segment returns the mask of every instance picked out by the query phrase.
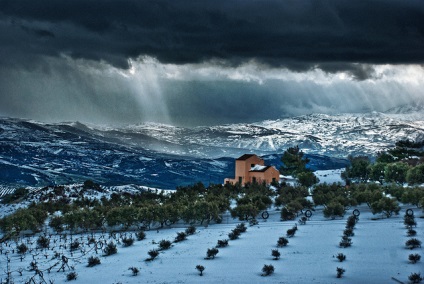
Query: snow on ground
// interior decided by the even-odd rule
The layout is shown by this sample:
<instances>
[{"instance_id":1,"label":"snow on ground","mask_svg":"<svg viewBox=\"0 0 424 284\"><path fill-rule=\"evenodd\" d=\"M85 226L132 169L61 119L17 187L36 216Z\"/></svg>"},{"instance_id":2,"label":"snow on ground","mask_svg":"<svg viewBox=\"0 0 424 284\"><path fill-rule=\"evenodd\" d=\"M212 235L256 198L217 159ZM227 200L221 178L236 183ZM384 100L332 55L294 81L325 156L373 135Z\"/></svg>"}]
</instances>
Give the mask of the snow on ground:
<instances>
[{"instance_id":1,"label":"snow on ground","mask_svg":"<svg viewBox=\"0 0 424 284\"><path fill-rule=\"evenodd\" d=\"M314 174L318 177L320 181L318 182L322 183L326 183L329 184L336 183L341 182L339 183L344 183L344 181L341 177L341 173L345 170L343 169L333 169L331 170L319 170L314 172Z\"/></svg>"},{"instance_id":2,"label":"snow on ground","mask_svg":"<svg viewBox=\"0 0 424 284\"><path fill-rule=\"evenodd\" d=\"M124 247L118 244L118 253L107 257L99 255L102 264L91 268L86 267L88 256L96 255L93 248L87 245L85 256L79 250L71 256L69 251L59 247L58 239L54 249L42 252L35 256L46 281L52 280L56 283L65 283L69 268L62 272L57 272L58 266L49 273L45 270L58 260L51 260L55 250L65 254L69 259L69 265L74 267L78 275L76 283L269 283L395 283L393 277L407 284L409 274L415 272L424 274L423 261L413 264L408 263L408 254L417 253L423 255L423 249L409 250L405 248L406 230L403 224L403 216L407 207L403 207L400 215L382 219L380 215L372 215L366 206L360 206L360 219L355 228L352 247L346 248L338 247L346 222L347 216L352 214L352 207L343 219L328 220L323 217L322 210L317 210L305 225L298 225L299 229L294 237L290 238L287 247L279 248L281 259L273 260L271 256L271 250L276 248L278 238L286 235L286 231L294 225L295 221L280 221L280 212L274 209L270 210L270 216L268 220L259 219L259 224L252 227L248 226L247 232L243 233L238 240L229 241L229 246L221 249L214 260L204 260L207 249L216 246L217 240L228 239L227 234L240 222L225 215L221 224L212 224L207 227L198 225L196 234L189 236L186 241L176 243L168 250L162 251L156 259L150 262L145 261L149 250L158 248L157 243L163 239L173 241L177 232L184 231L186 225L178 224L171 228L147 231L145 240L135 242L134 246ZM0 278L5 280L6 262L5 252L9 250L10 264L14 283L25 283L35 273L28 271L29 264L34 258L27 254L22 262L16 252L11 252L16 243L1 244L3 249L0 258ZM417 223L417 238L424 242L424 219L419 217L424 215L421 210L414 209ZM266 277L261 277L261 270L264 264L272 264L275 268L275 273ZM346 271L342 279L336 278L336 267L343 267ZM201 277L195 268L199 263L205 267L204 276ZM348 259L341 263L334 257L339 253L344 253ZM128 267L137 267L140 271L138 276L133 276ZM86 240L87 235L74 235L73 238L81 237ZM23 277L16 271L24 267ZM95 238L100 239L99 232ZM31 237L32 242L37 238ZM52 243L56 237L52 236Z\"/></svg>"}]
</instances>

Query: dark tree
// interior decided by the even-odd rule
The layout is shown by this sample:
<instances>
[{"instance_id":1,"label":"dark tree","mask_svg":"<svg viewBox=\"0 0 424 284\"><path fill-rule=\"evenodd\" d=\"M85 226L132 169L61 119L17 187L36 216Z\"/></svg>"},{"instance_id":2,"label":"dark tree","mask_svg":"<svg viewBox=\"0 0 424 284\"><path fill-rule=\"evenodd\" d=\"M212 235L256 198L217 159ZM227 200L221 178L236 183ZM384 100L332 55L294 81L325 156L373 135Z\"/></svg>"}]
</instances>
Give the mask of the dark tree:
<instances>
[{"instance_id":1,"label":"dark tree","mask_svg":"<svg viewBox=\"0 0 424 284\"><path fill-rule=\"evenodd\" d=\"M408 258L410 262L414 264L418 262L421 258L422 257L418 254L410 254Z\"/></svg>"},{"instance_id":2,"label":"dark tree","mask_svg":"<svg viewBox=\"0 0 424 284\"><path fill-rule=\"evenodd\" d=\"M152 251L151 249L148 253L150 257L151 258L146 259L147 261L151 261L155 259L159 254L159 251L154 249Z\"/></svg>"},{"instance_id":3,"label":"dark tree","mask_svg":"<svg viewBox=\"0 0 424 284\"><path fill-rule=\"evenodd\" d=\"M286 246L289 242L287 238L283 237L280 237L277 242L277 246L280 247Z\"/></svg>"},{"instance_id":4,"label":"dark tree","mask_svg":"<svg viewBox=\"0 0 424 284\"><path fill-rule=\"evenodd\" d=\"M216 248L212 248L207 250L207 255L206 259L214 259L217 254L218 254L219 250Z\"/></svg>"},{"instance_id":5,"label":"dark tree","mask_svg":"<svg viewBox=\"0 0 424 284\"><path fill-rule=\"evenodd\" d=\"M200 276L203 276L203 272L205 269L205 267L201 265L196 265L196 269L200 272Z\"/></svg>"},{"instance_id":6,"label":"dark tree","mask_svg":"<svg viewBox=\"0 0 424 284\"><path fill-rule=\"evenodd\" d=\"M86 266L90 267L94 267L93 266L101 264L100 259L97 257L92 256L88 258L88 265Z\"/></svg>"},{"instance_id":7,"label":"dark tree","mask_svg":"<svg viewBox=\"0 0 424 284\"><path fill-rule=\"evenodd\" d=\"M345 271L345 269L339 267L338 266L336 270L337 272L337 278L341 278Z\"/></svg>"},{"instance_id":8,"label":"dark tree","mask_svg":"<svg viewBox=\"0 0 424 284\"><path fill-rule=\"evenodd\" d=\"M342 253L337 253L339 254L335 257L341 262L344 262L342 261L346 260L346 255L345 255Z\"/></svg>"},{"instance_id":9,"label":"dark tree","mask_svg":"<svg viewBox=\"0 0 424 284\"><path fill-rule=\"evenodd\" d=\"M280 251L279 253L278 249L273 249L272 251L272 255L274 258L274 260L278 260L280 257Z\"/></svg>"},{"instance_id":10,"label":"dark tree","mask_svg":"<svg viewBox=\"0 0 424 284\"><path fill-rule=\"evenodd\" d=\"M412 239L407 240L405 244L408 249L420 248L421 246L421 241L415 238L410 238Z\"/></svg>"},{"instance_id":11,"label":"dark tree","mask_svg":"<svg viewBox=\"0 0 424 284\"><path fill-rule=\"evenodd\" d=\"M272 265L264 265L262 269L263 274L261 275L264 276L268 276L272 274L273 272L274 274L274 266Z\"/></svg>"},{"instance_id":12,"label":"dark tree","mask_svg":"<svg viewBox=\"0 0 424 284\"><path fill-rule=\"evenodd\" d=\"M166 240L161 240L159 243L159 249L162 250L166 250L170 248L172 244L170 241Z\"/></svg>"},{"instance_id":13,"label":"dark tree","mask_svg":"<svg viewBox=\"0 0 424 284\"><path fill-rule=\"evenodd\" d=\"M139 272L139 269L135 267L131 267L127 270L131 270L132 271L132 275L135 276L137 276Z\"/></svg>"},{"instance_id":14,"label":"dark tree","mask_svg":"<svg viewBox=\"0 0 424 284\"><path fill-rule=\"evenodd\" d=\"M115 243L111 241L106 245L105 249L104 247L104 252L106 256L109 256L117 253L117 248Z\"/></svg>"},{"instance_id":15,"label":"dark tree","mask_svg":"<svg viewBox=\"0 0 424 284\"><path fill-rule=\"evenodd\" d=\"M422 283L420 282L424 279L422 278L420 273L411 273L408 277L408 278L411 282L412 283Z\"/></svg>"},{"instance_id":16,"label":"dark tree","mask_svg":"<svg viewBox=\"0 0 424 284\"><path fill-rule=\"evenodd\" d=\"M228 240L226 239L222 240L218 240L217 242L217 246L215 247L219 248L222 248L228 246Z\"/></svg>"}]
</instances>

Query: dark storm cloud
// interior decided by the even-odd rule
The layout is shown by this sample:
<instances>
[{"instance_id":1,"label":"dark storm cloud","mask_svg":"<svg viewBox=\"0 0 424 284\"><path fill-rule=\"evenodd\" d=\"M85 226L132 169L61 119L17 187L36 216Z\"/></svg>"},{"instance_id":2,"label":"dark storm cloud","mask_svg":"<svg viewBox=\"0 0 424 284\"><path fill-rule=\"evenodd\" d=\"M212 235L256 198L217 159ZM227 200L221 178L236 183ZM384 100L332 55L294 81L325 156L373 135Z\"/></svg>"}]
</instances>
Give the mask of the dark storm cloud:
<instances>
[{"instance_id":1,"label":"dark storm cloud","mask_svg":"<svg viewBox=\"0 0 424 284\"><path fill-rule=\"evenodd\" d=\"M296 71L304 71L313 68L319 68L328 72L347 71L362 80L374 72L355 63L378 64L424 63L424 5L422 0L384 0L354 1L348 0L326 1L272 0L256 1L252 0L184 1L158 0L150 1L128 0L111 1L97 0L74 0L70 1L48 0L0 0L0 64L29 64L42 56L59 56L64 54L68 56L106 62L121 68L128 67L128 59L144 55L156 57L161 63L196 63L220 58L233 66L251 59L267 64L271 67L286 67Z\"/></svg>"}]
</instances>

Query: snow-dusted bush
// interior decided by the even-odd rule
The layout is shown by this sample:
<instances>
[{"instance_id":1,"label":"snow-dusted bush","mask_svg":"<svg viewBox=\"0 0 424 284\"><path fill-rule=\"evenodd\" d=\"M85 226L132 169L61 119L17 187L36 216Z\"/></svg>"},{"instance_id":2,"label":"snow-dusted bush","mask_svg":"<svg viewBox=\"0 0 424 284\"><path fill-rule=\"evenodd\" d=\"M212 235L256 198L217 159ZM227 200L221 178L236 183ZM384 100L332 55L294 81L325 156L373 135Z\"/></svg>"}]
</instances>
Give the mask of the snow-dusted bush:
<instances>
[{"instance_id":1,"label":"snow-dusted bush","mask_svg":"<svg viewBox=\"0 0 424 284\"><path fill-rule=\"evenodd\" d=\"M357 221L355 216L352 215L348 217L346 225L346 229L351 229L353 230L355 226Z\"/></svg>"},{"instance_id":2,"label":"snow-dusted bush","mask_svg":"<svg viewBox=\"0 0 424 284\"><path fill-rule=\"evenodd\" d=\"M75 272L72 272L68 273L66 277L68 281L75 280L77 279L77 273Z\"/></svg>"},{"instance_id":3,"label":"snow-dusted bush","mask_svg":"<svg viewBox=\"0 0 424 284\"><path fill-rule=\"evenodd\" d=\"M233 229L232 232L229 233L228 236L230 240L234 240L239 238L240 234L241 234L239 230L235 229Z\"/></svg>"},{"instance_id":4,"label":"snow-dusted bush","mask_svg":"<svg viewBox=\"0 0 424 284\"><path fill-rule=\"evenodd\" d=\"M159 249L161 250L165 250L170 248L172 244L169 240L161 240L159 243Z\"/></svg>"},{"instance_id":5,"label":"snow-dusted bush","mask_svg":"<svg viewBox=\"0 0 424 284\"><path fill-rule=\"evenodd\" d=\"M105 255L108 256L112 255L117 253L117 249L116 244L112 241L110 241L103 250Z\"/></svg>"},{"instance_id":6,"label":"snow-dusted bush","mask_svg":"<svg viewBox=\"0 0 424 284\"><path fill-rule=\"evenodd\" d=\"M86 266L90 267L94 267L93 266L101 264L100 259L97 257L92 256L88 258L88 265Z\"/></svg>"},{"instance_id":7,"label":"snow-dusted bush","mask_svg":"<svg viewBox=\"0 0 424 284\"><path fill-rule=\"evenodd\" d=\"M408 240L405 243L406 247L409 249L420 248L421 246L421 241L415 238L412 238Z\"/></svg>"},{"instance_id":8,"label":"snow-dusted bush","mask_svg":"<svg viewBox=\"0 0 424 284\"><path fill-rule=\"evenodd\" d=\"M122 237L122 242L125 247L129 247L129 246L133 245L134 241L135 240L131 237L124 237L123 239Z\"/></svg>"},{"instance_id":9,"label":"snow-dusted bush","mask_svg":"<svg viewBox=\"0 0 424 284\"><path fill-rule=\"evenodd\" d=\"M146 236L146 235L144 231L140 231L136 233L136 237L138 241L144 240Z\"/></svg>"},{"instance_id":10,"label":"snow-dusted bush","mask_svg":"<svg viewBox=\"0 0 424 284\"><path fill-rule=\"evenodd\" d=\"M345 271L346 270L340 267L337 267L336 272L337 270L337 278L341 278L343 275Z\"/></svg>"},{"instance_id":11,"label":"snow-dusted bush","mask_svg":"<svg viewBox=\"0 0 424 284\"><path fill-rule=\"evenodd\" d=\"M408 237L411 237L416 236L417 232L413 229L408 229L407 234Z\"/></svg>"},{"instance_id":12,"label":"snow-dusted bush","mask_svg":"<svg viewBox=\"0 0 424 284\"><path fill-rule=\"evenodd\" d=\"M217 246L215 247L220 248L228 246L228 240L226 239L222 240L218 240L217 242Z\"/></svg>"},{"instance_id":13,"label":"snow-dusted bush","mask_svg":"<svg viewBox=\"0 0 424 284\"><path fill-rule=\"evenodd\" d=\"M340 241L339 246L344 248L349 247L353 244L352 243L351 238L350 238L346 236L342 236L342 240Z\"/></svg>"},{"instance_id":14,"label":"snow-dusted bush","mask_svg":"<svg viewBox=\"0 0 424 284\"><path fill-rule=\"evenodd\" d=\"M187 234L184 232L177 232L177 236L175 238L174 242L179 242L183 241L187 239Z\"/></svg>"},{"instance_id":15,"label":"snow-dusted bush","mask_svg":"<svg viewBox=\"0 0 424 284\"><path fill-rule=\"evenodd\" d=\"M353 229L349 228L348 228L344 230L343 233L345 236L350 237L354 236L354 234Z\"/></svg>"},{"instance_id":16,"label":"snow-dusted bush","mask_svg":"<svg viewBox=\"0 0 424 284\"><path fill-rule=\"evenodd\" d=\"M287 237L293 237L298 229L296 224L295 226L290 229L287 230Z\"/></svg>"},{"instance_id":17,"label":"snow-dusted bush","mask_svg":"<svg viewBox=\"0 0 424 284\"><path fill-rule=\"evenodd\" d=\"M406 228L411 229L412 227L417 225L417 224L413 215L412 216L406 215L404 217L404 223L406 227Z\"/></svg>"},{"instance_id":18,"label":"snow-dusted bush","mask_svg":"<svg viewBox=\"0 0 424 284\"><path fill-rule=\"evenodd\" d=\"M135 267L130 267L127 269L132 271L132 275L135 276L137 276L139 272L139 269Z\"/></svg>"},{"instance_id":19,"label":"snow-dusted bush","mask_svg":"<svg viewBox=\"0 0 424 284\"><path fill-rule=\"evenodd\" d=\"M284 237L280 237L277 242L277 247L281 247L285 246L289 243L288 239Z\"/></svg>"},{"instance_id":20,"label":"snow-dusted bush","mask_svg":"<svg viewBox=\"0 0 424 284\"><path fill-rule=\"evenodd\" d=\"M216 248L212 248L207 250L207 255L206 259L214 259L217 254L218 254L219 250Z\"/></svg>"},{"instance_id":21,"label":"snow-dusted bush","mask_svg":"<svg viewBox=\"0 0 424 284\"><path fill-rule=\"evenodd\" d=\"M342 262L346 259L346 255L345 255L342 253L337 253L339 254L335 257L341 262Z\"/></svg>"},{"instance_id":22,"label":"snow-dusted bush","mask_svg":"<svg viewBox=\"0 0 424 284\"><path fill-rule=\"evenodd\" d=\"M200 276L203 276L203 272L205 269L205 267L201 265L196 265L196 269L200 272Z\"/></svg>"},{"instance_id":23,"label":"snow-dusted bush","mask_svg":"<svg viewBox=\"0 0 424 284\"><path fill-rule=\"evenodd\" d=\"M43 236L39 236L39 238L37 240L37 247L42 248L49 248L50 241L47 237Z\"/></svg>"},{"instance_id":24,"label":"snow-dusted bush","mask_svg":"<svg viewBox=\"0 0 424 284\"><path fill-rule=\"evenodd\" d=\"M410 262L414 264L418 262L421 258L422 257L418 254L410 254L408 258Z\"/></svg>"},{"instance_id":25,"label":"snow-dusted bush","mask_svg":"<svg viewBox=\"0 0 424 284\"><path fill-rule=\"evenodd\" d=\"M240 231L242 233L246 232L247 228L245 225L245 223L241 223L237 225L236 229Z\"/></svg>"},{"instance_id":26,"label":"snow-dusted bush","mask_svg":"<svg viewBox=\"0 0 424 284\"><path fill-rule=\"evenodd\" d=\"M194 226L189 226L185 231L187 235L193 235L196 231L196 227Z\"/></svg>"},{"instance_id":27,"label":"snow-dusted bush","mask_svg":"<svg viewBox=\"0 0 424 284\"><path fill-rule=\"evenodd\" d=\"M73 241L70 245L70 250L73 251L79 248L80 246L80 244L78 240Z\"/></svg>"},{"instance_id":28,"label":"snow-dusted bush","mask_svg":"<svg viewBox=\"0 0 424 284\"><path fill-rule=\"evenodd\" d=\"M154 249L149 251L148 252L148 253L150 257L151 258L146 259L147 261L151 261L155 259L159 254L159 251Z\"/></svg>"},{"instance_id":29,"label":"snow-dusted bush","mask_svg":"<svg viewBox=\"0 0 424 284\"><path fill-rule=\"evenodd\" d=\"M24 254L28 251L28 247L23 243L22 243L16 247L18 255L19 254Z\"/></svg>"},{"instance_id":30,"label":"snow-dusted bush","mask_svg":"<svg viewBox=\"0 0 424 284\"><path fill-rule=\"evenodd\" d=\"M281 254L280 253L278 250L279 249L273 249L272 251L272 255L274 258L274 260L278 260L279 259Z\"/></svg>"},{"instance_id":31,"label":"snow-dusted bush","mask_svg":"<svg viewBox=\"0 0 424 284\"><path fill-rule=\"evenodd\" d=\"M424 279L422 278L420 273L411 273L408 277L408 278L411 282L412 283L422 283L420 282Z\"/></svg>"},{"instance_id":32,"label":"snow-dusted bush","mask_svg":"<svg viewBox=\"0 0 424 284\"><path fill-rule=\"evenodd\" d=\"M268 276L272 274L273 272L274 274L274 266L270 264L271 265L264 265L262 269L263 274L260 275L262 276Z\"/></svg>"}]
</instances>

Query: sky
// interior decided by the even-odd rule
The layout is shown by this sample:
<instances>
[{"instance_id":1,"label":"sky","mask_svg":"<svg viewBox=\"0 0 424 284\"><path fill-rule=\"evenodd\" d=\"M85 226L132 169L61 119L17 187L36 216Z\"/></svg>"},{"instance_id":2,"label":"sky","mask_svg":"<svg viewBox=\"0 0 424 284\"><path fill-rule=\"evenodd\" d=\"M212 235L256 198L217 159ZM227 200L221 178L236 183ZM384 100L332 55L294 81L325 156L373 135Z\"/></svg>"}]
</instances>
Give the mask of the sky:
<instances>
[{"instance_id":1,"label":"sky","mask_svg":"<svg viewBox=\"0 0 424 284\"><path fill-rule=\"evenodd\" d=\"M77 121L99 124L132 124L152 121L187 126L248 122L314 113L334 113L384 111L411 104L424 104L424 2L420 0L370 0L364 1L332 0L213 0L74 0L70 1L50 0L0 0L0 116L27 118L48 122Z\"/></svg>"}]
</instances>

